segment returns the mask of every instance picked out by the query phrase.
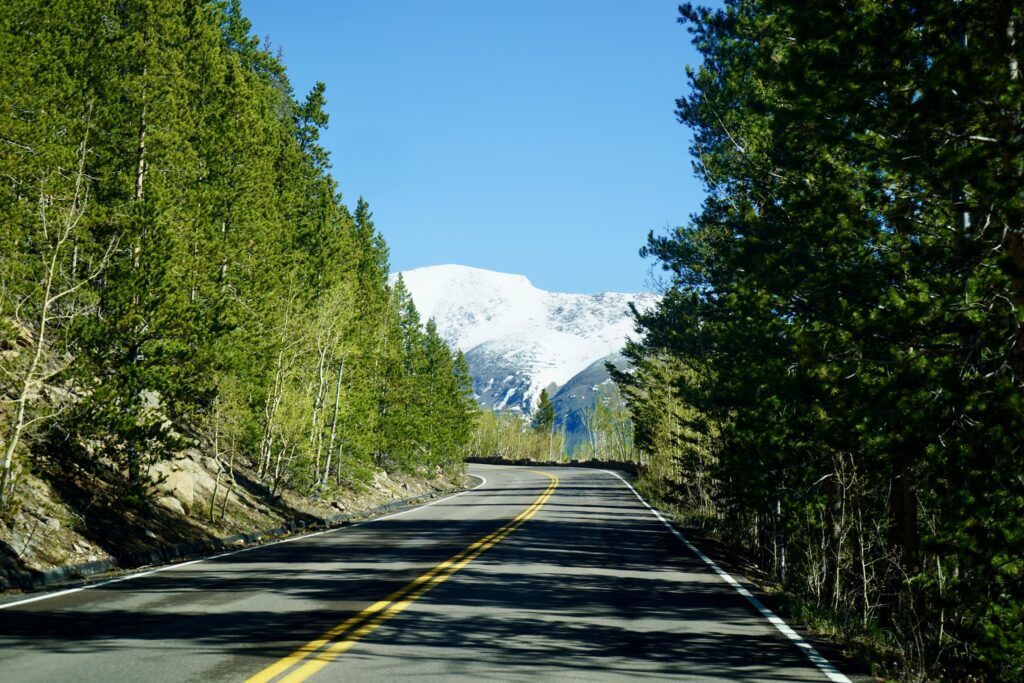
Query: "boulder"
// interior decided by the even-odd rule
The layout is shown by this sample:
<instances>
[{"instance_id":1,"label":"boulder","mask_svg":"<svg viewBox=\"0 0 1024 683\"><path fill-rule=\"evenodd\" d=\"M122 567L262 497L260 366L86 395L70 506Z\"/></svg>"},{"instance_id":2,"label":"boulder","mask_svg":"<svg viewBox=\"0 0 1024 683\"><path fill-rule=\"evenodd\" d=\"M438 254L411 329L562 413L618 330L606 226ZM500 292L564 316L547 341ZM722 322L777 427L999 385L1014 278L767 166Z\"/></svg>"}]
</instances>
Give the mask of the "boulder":
<instances>
[{"instance_id":1,"label":"boulder","mask_svg":"<svg viewBox=\"0 0 1024 683\"><path fill-rule=\"evenodd\" d=\"M172 496L162 496L156 500L156 505L157 505L177 514L184 515L186 514L181 502L176 498Z\"/></svg>"},{"instance_id":2,"label":"boulder","mask_svg":"<svg viewBox=\"0 0 1024 683\"><path fill-rule=\"evenodd\" d=\"M177 470L176 469L171 462L158 462L150 467L149 472L150 479L153 485L159 490L159 482L173 472Z\"/></svg>"},{"instance_id":3,"label":"boulder","mask_svg":"<svg viewBox=\"0 0 1024 683\"><path fill-rule=\"evenodd\" d=\"M193 478L189 472L171 471L165 473L160 481L155 483L156 491L163 497L171 497L177 500L186 514L193 507L195 499Z\"/></svg>"},{"instance_id":4,"label":"boulder","mask_svg":"<svg viewBox=\"0 0 1024 683\"><path fill-rule=\"evenodd\" d=\"M169 496L178 500L187 513L195 506L197 497L204 498L211 497L216 484L215 477L206 467L206 462L213 459L204 456L197 449L190 449L178 455L174 460L157 463L150 468L150 475L154 491L159 496ZM226 483L223 477L220 485L222 490Z\"/></svg>"},{"instance_id":5,"label":"boulder","mask_svg":"<svg viewBox=\"0 0 1024 683\"><path fill-rule=\"evenodd\" d=\"M207 468L204 461L210 459L193 449L185 452L186 456L175 461L176 469L188 473L192 480L194 492L199 495L206 496L212 495L215 485L215 477Z\"/></svg>"}]
</instances>

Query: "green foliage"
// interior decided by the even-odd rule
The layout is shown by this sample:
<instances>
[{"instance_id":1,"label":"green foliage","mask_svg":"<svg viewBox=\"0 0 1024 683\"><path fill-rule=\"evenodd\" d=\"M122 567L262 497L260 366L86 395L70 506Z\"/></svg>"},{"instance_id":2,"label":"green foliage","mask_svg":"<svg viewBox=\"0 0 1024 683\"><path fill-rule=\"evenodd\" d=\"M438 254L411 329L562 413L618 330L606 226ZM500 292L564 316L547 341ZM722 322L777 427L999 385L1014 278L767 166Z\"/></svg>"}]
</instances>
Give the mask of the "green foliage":
<instances>
[{"instance_id":1,"label":"green foliage","mask_svg":"<svg viewBox=\"0 0 1024 683\"><path fill-rule=\"evenodd\" d=\"M506 411L497 412L485 410L480 413L470 444L472 454L476 456L515 461L544 462L563 462L567 460L565 437L564 430L555 429L545 432L534 429L529 422L517 413Z\"/></svg>"},{"instance_id":2,"label":"green foliage","mask_svg":"<svg viewBox=\"0 0 1024 683\"><path fill-rule=\"evenodd\" d=\"M679 119L694 129L693 156L709 193L702 210L687 227L650 238L644 252L661 262L672 281L660 308L637 318L646 340L628 351L638 371L617 377L635 415L638 446L651 454L654 476L681 505L713 521L718 529L821 610L855 615L866 630L882 627L904 646L904 666L944 677L983 675L994 680L1018 680L1024 670L1024 637L1020 618L1024 597L1024 484L1019 476L1019 435L1024 427L1022 304L1024 300L1024 131L1020 44L1021 8L1006 2L811 4L798 2L733 0L722 10L680 8L705 62L690 73L692 92L678 103Z\"/></svg>"},{"instance_id":3,"label":"green foliage","mask_svg":"<svg viewBox=\"0 0 1024 683\"><path fill-rule=\"evenodd\" d=\"M59 253L52 281L76 289L62 300L25 393L16 381L3 384L0 411L4 451L22 422L53 433L46 443L70 443L119 471L132 495L145 496L152 464L196 442L220 457L251 466L269 486L321 495L369 477L375 467L417 470L460 469L475 419L464 360L452 354L430 323L423 326L403 285L388 286L388 250L362 198L352 213L340 197L319 133L328 123L325 86L319 82L303 100L296 100L283 65L250 32L236 0L85 0L48 8L33 0L13 0L0 15L0 78L5 94L0 109L0 214L7 238L0 242L0 327L4 369L12 378L28 356L19 349L41 337L27 321L42 300L48 254ZM56 253L43 219L59 214L77 219ZM89 201L68 199L77 176ZM9 408L24 393L25 417Z\"/></svg>"},{"instance_id":4,"label":"green foliage","mask_svg":"<svg viewBox=\"0 0 1024 683\"><path fill-rule=\"evenodd\" d=\"M532 426L535 431L543 433L551 432L554 428L555 424L555 409L553 404L546 389L542 389L532 421Z\"/></svg>"},{"instance_id":5,"label":"green foliage","mask_svg":"<svg viewBox=\"0 0 1024 683\"><path fill-rule=\"evenodd\" d=\"M631 412L617 384L605 383L597 387L594 405L584 411L582 419L587 435L587 440L578 445L573 451L573 459L627 462L642 462L641 453L636 449L633 422Z\"/></svg>"}]
</instances>

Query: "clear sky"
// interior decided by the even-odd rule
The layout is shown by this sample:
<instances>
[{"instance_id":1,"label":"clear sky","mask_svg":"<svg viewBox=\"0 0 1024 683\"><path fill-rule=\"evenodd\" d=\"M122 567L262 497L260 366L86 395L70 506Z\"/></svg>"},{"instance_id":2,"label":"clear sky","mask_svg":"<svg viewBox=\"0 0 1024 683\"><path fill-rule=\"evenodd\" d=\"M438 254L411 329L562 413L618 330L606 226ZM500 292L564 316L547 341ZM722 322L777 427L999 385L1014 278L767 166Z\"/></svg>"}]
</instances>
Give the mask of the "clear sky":
<instances>
[{"instance_id":1,"label":"clear sky","mask_svg":"<svg viewBox=\"0 0 1024 683\"><path fill-rule=\"evenodd\" d=\"M651 264L637 256L648 232L682 224L699 208L702 194L688 158L689 131L674 119L675 99L686 93L685 64L699 62L685 27L677 23L676 0L433 0L242 0L243 12L253 22L253 32L281 50L294 88L301 99L318 79L326 83L330 123L322 138L347 204L364 195L390 248L393 271L449 262L527 275L538 288L566 292L635 291L647 289Z\"/></svg>"}]
</instances>

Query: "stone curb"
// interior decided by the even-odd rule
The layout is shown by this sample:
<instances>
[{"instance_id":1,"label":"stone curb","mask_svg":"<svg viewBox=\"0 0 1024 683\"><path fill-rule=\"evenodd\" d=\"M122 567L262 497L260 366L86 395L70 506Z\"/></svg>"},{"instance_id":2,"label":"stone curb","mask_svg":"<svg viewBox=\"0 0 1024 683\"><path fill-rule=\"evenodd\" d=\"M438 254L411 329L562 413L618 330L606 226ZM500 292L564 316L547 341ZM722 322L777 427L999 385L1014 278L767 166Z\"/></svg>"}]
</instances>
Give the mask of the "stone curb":
<instances>
[{"instance_id":1,"label":"stone curb","mask_svg":"<svg viewBox=\"0 0 1024 683\"><path fill-rule=\"evenodd\" d=\"M339 514L307 521L295 520L274 528L248 533L181 543L126 554L119 557L57 567L51 569L5 574L0 574L0 591L16 588L27 591L33 591L63 583L83 580L118 570L129 570L151 565L165 564L184 558L205 555L252 545L262 545L264 541L275 540L297 532L340 527L350 524L357 520L368 519L403 508L410 508L427 501L460 492L467 489L455 488L431 492L389 502L351 514Z\"/></svg>"}]
</instances>

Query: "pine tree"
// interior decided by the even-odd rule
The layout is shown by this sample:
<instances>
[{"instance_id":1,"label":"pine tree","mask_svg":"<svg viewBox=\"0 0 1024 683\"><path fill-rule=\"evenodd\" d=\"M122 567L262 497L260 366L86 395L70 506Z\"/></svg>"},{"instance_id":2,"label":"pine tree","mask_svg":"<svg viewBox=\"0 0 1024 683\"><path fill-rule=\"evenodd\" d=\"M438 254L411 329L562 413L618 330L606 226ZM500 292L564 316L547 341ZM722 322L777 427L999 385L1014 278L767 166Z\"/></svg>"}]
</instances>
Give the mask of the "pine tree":
<instances>
[{"instance_id":1,"label":"pine tree","mask_svg":"<svg viewBox=\"0 0 1024 683\"><path fill-rule=\"evenodd\" d=\"M553 431L555 424L556 415L554 406L546 389L542 389L537 404L532 421L532 426L535 431L543 433L549 433Z\"/></svg>"},{"instance_id":2,"label":"pine tree","mask_svg":"<svg viewBox=\"0 0 1024 683\"><path fill-rule=\"evenodd\" d=\"M1012 38L1020 13L1001 2L912 5L867 2L845 8L809 7L804 3L737 0L716 11L681 7L705 61L690 73L693 93L679 102L679 118L695 130L693 152L710 194L690 226L650 238L645 253L659 259L674 280L658 311L637 318L646 334L635 381L620 376L645 438L655 424L650 395L658 359L672 358L675 394L684 410L675 418L713 442L714 503L722 529L790 584L806 590L814 602L914 635L927 652L965 670L981 666L995 678L1019 675L1024 647L1011 626L1024 597L1013 587L1021 564L1001 562L1024 532L1017 522L1000 523L998 538L977 532L979 519L1019 520L1020 483L989 475L1013 466L1010 433L1021 425L1019 373L1020 249L1020 170L1013 165L1020 152L1018 45ZM925 666L921 650L908 666ZM942 642L952 632L964 647Z\"/></svg>"},{"instance_id":3,"label":"pine tree","mask_svg":"<svg viewBox=\"0 0 1024 683\"><path fill-rule=\"evenodd\" d=\"M453 428L450 436L456 452L456 462L460 464L464 461L466 456L473 455L468 450L472 435L480 418L481 411L476 399L473 387L473 381L467 359L460 349L455 354L452 372L454 377L454 390L451 395Z\"/></svg>"},{"instance_id":4,"label":"pine tree","mask_svg":"<svg viewBox=\"0 0 1024 683\"><path fill-rule=\"evenodd\" d=\"M34 0L14 0L0 16L0 79L8 93L0 110L0 216L11 239L0 241L0 392L0 496L6 496L18 459L60 442L49 463L75 457L113 467L138 503L149 494L150 466L187 445L211 449L213 457L246 463L276 492L287 486L318 496L367 478L375 468L461 467L474 415L467 371L429 323L425 329L403 284L389 287L388 249L364 200L350 213L339 191L319 135L327 124L325 86L319 82L303 100L296 99L282 62L254 37L237 1L177 0L85 0L47 9ZM52 221L71 216L70 230L40 231L40 216ZM38 283L51 283L60 296L59 312ZM41 427L26 449L27 425ZM53 420L56 396L67 410Z\"/></svg>"}]
</instances>

